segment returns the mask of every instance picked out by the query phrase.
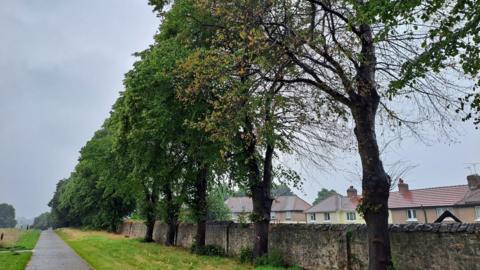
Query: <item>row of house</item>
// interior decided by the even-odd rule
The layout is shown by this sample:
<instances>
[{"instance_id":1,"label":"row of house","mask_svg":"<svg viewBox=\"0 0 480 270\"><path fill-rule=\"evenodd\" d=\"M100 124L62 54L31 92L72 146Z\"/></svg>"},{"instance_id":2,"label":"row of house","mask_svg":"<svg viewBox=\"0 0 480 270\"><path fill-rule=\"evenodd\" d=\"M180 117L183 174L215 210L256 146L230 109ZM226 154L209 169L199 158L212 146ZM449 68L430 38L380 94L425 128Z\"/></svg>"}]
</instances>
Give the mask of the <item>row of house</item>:
<instances>
[{"instance_id":1,"label":"row of house","mask_svg":"<svg viewBox=\"0 0 480 270\"><path fill-rule=\"evenodd\" d=\"M429 223L434 222L448 210L449 214L453 218L466 223L480 222L480 175L467 175L467 184L463 185L436 187L420 189L410 189L407 183L400 179L398 185L398 191L390 192L389 203L389 222L395 224L402 224L410 222ZM329 223L333 224L356 223L366 223L356 209L361 199L356 190L352 185L347 191L347 197L336 193L313 206L297 196L280 196L275 198L272 205L271 223ZM233 221L240 222L248 219L248 215L252 212L252 200L248 197L231 197L224 202L230 209Z\"/></svg>"}]
</instances>

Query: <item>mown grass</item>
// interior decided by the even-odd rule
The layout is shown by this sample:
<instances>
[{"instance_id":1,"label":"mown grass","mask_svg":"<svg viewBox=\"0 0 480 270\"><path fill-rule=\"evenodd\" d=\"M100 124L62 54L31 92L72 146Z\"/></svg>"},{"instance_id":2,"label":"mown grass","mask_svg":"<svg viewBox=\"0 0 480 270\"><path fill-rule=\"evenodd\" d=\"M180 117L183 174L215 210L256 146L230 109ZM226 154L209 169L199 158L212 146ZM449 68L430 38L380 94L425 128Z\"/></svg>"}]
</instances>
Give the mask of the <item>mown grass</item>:
<instances>
[{"instance_id":1,"label":"mown grass","mask_svg":"<svg viewBox=\"0 0 480 270\"><path fill-rule=\"evenodd\" d=\"M5 270L24 270L29 261L32 255L32 252L24 252L18 253L14 251L10 251L5 253L0 253L0 269Z\"/></svg>"},{"instance_id":2,"label":"mown grass","mask_svg":"<svg viewBox=\"0 0 480 270\"><path fill-rule=\"evenodd\" d=\"M26 231L23 231L19 239L14 246L16 250L29 250L34 249L35 246L38 240L40 235L40 231L38 230L30 230Z\"/></svg>"},{"instance_id":3,"label":"mown grass","mask_svg":"<svg viewBox=\"0 0 480 270\"><path fill-rule=\"evenodd\" d=\"M24 250L32 250L38 240L41 231L35 230L29 230L29 231L14 229L7 230L2 230L4 233L4 241L2 241L0 248L0 269L5 270L23 270L26 266L32 255L32 252Z\"/></svg>"},{"instance_id":4,"label":"mown grass","mask_svg":"<svg viewBox=\"0 0 480 270\"><path fill-rule=\"evenodd\" d=\"M96 270L125 269L123 270L136 269L151 270L158 269L187 270L191 269L206 270L235 270L252 269L252 266L240 264L237 260L231 258L213 257L193 255L188 251L184 249L173 247L168 247L153 243L145 243L138 239L127 239L120 235L116 235L103 232L84 231L71 229L62 229L57 231L58 235L65 241ZM254 269L261 270L276 270L280 268L264 267Z\"/></svg>"}]
</instances>

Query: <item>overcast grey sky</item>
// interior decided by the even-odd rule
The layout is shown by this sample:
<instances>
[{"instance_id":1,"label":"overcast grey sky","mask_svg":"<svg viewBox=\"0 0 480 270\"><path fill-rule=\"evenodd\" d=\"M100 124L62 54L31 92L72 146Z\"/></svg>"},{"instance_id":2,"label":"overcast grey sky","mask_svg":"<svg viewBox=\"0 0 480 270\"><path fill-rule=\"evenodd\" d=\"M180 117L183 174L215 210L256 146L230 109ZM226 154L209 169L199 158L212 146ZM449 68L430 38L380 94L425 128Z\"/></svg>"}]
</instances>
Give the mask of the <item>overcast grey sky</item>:
<instances>
[{"instance_id":1,"label":"overcast grey sky","mask_svg":"<svg viewBox=\"0 0 480 270\"><path fill-rule=\"evenodd\" d=\"M0 12L0 118L0 203L6 202L14 205L17 210L17 216L33 217L48 209L47 204L53 193L58 180L69 176L76 163L79 150L101 125L122 87L123 74L130 69L134 59L131 54L146 48L152 41L158 22L145 0L86 0L78 1L56 0L3 0ZM465 163L480 162L480 131L476 131L469 125L462 125L464 136L456 138L462 143L455 144L435 143L430 146L423 145L414 140L406 140L401 147L396 147L385 156L390 161L403 160L408 165L417 165L405 178L412 188L466 183L465 177L469 172ZM311 203L320 187L333 188L343 193L350 184L360 186L358 176L347 173L335 172L325 173L309 168L301 173L306 177L303 196ZM349 166L356 160L347 156L339 162L340 166L351 171L357 170Z\"/></svg>"},{"instance_id":2,"label":"overcast grey sky","mask_svg":"<svg viewBox=\"0 0 480 270\"><path fill-rule=\"evenodd\" d=\"M12 203L17 210L17 216L33 217L46 210L57 181L69 175L76 163L79 150L100 126L109 113L111 106L122 89L123 74L130 69L134 59L132 53L145 49L153 40L153 36L158 26L158 21L145 0L1 0L0 17L0 189L0 202Z\"/></svg>"}]
</instances>

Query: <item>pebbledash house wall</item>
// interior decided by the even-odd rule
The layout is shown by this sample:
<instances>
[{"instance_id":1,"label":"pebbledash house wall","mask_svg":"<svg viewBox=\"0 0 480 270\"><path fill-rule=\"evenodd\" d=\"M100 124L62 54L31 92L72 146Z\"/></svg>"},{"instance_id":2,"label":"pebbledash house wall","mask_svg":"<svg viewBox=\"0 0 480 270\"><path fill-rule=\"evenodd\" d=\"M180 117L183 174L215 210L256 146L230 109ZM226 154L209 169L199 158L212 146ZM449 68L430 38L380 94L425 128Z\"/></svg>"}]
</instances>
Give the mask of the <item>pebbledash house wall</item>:
<instances>
[{"instance_id":1,"label":"pebbledash house wall","mask_svg":"<svg viewBox=\"0 0 480 270\"><path fill-rule=\"evenodd\" d=\"M270 224L269 245L270 250L277 250L282 253L287 263L307 269L367 269L367 257L366 226L361 224ZM392 252L394 262L396 269L417 270L429 269L434 270L469 270L480 269L480 224L461 224L457 223L443 224L412 224L390 225ZM242 248L251 246L253 242L253 227L249 225L227 222L213 222L207 224L206 237L207 244L213 244L223 247L229 256L238 256ZM175 245L188 248L192 245L196 231L196 226L192 224L179 224ZM127 221L119 227L119 233L133 237L143 237L146 229L144 223ZM154 235L155 242L165 242L166 225L158 222L155 226Z\"/></svg>"}]
</instances>

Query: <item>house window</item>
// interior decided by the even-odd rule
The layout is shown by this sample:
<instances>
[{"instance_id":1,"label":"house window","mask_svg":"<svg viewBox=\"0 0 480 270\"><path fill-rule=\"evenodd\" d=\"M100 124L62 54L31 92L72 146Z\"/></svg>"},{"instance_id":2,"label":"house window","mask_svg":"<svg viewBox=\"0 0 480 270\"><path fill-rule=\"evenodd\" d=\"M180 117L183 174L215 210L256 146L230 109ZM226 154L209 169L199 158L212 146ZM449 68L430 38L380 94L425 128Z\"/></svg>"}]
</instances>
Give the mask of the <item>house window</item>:
<instances>
[{"instance_id":1,"label":"house window","mask_svg":"<svg viewBox=\"0 0 480 270\"><path fill-rule=\"evenodd\" d=\"M475 210L476 221L480 221L480 206L477 206L476 205Z\"/></svg>"},{"instance_id":2,"label":"house window","mask_svg":"<svg viewBox=\"0 0 480 270\"><path fill-rule=\"evenodd\" d=\"M310 215L310 219L311 221L315 221L316 220L316 216L315 213L311 213Z\"/></svg>"},{"instance_id":3,"label":"house window","mask_svg":"<svg viewBox=\"0 0 480 270\"><path fill-rule=\"evenodd\" d=\"M348 212L346 213L347 221L355 221L356 219L356 213L354 212Z\"/></svg>"},{"instance_id":4,"label":"house window","mask_svg":"<svg viewBox=\"0 0 480 270\"><path fill-rule=\"evenodd\" d=\"M271 219L274 220L276 219L276 212L271 212Z\"/></svg>"},{"instance_id":5,"label":"house window","mask_svg":"<svg viewBox=\"0 0 480 270\"><path fill-rule=\"evenodd\" d=\"M232 216L232 220L236 220L238 217L236 213L232 213L231 216Z\"/></svg>"},{"instance_id":6,"label":"house window","mask_svg":"<svg viewBox=\"0 0 480 270\"><path fill-rule=\"evenodd\" d=\"M330 220L330 213L325 213L323 214L324 216L324 220L325 222L329 222Z\"/></svg>"},{"instance_id":7,"label":"house window","mask_svg":"<svg viewBox=\"0 0 480 270\"><path fill-rule=\"evenodd\" d=\"M407 212L407 221L417 221L416 210L414 209L408 209Z\"/></svg>"},{"instance_id":8,"label":"house window","mask_svg":"<svg viewBox=\"0 0 480 270\"><path fill-rule=\"evenodd\" d=\"M453 215L453 208L449 207L446 207L442 208L436 208L436 211L437 217L441 216L446 210L450 211Z\"/></svg>"},{"instance_id":9,"label":"house window","mask_svg":"<svg viewBox=\"0 0 480 270\"><path fill-rule=\"evenodd\" d=\"M285 216L286 220L291 220L292 216L292 213L290 212L286 212L286 218Z\"/></svg>"}]
</instances>

